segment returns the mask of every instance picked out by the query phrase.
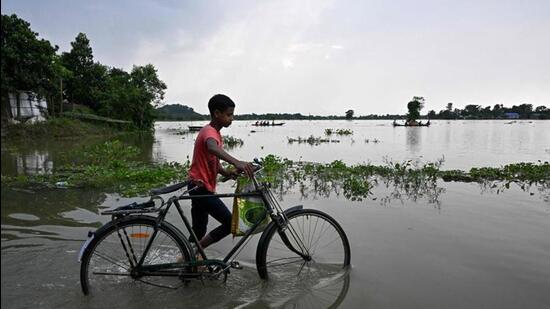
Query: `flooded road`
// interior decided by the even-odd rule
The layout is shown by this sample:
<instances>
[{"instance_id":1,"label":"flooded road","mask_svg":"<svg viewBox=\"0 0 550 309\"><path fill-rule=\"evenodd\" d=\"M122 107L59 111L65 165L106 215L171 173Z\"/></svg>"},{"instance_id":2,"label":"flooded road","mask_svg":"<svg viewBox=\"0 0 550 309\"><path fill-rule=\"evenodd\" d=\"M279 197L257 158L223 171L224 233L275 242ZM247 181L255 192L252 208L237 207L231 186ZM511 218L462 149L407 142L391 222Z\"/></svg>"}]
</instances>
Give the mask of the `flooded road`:
<instances>
[{"instance_id":1,"label":"flooded road","mask_svg":"<svg viewBox=\"0 0 550 309\"><path fill-rule=\"evenodd\" d=\"M299 204L327 212L341 224L350 240L352 256L352 269L324 282L264 282L258 276L255 266L256 235L237 259L244 268L232 270L226 284L194 281L175 290L147 286L137 283L134 287L112 290L105 294L84 296L80 290L78 254L89 230L94 230L111 218L99 215L101 211L147 198L126 198L93 190L59 189L14 189L2 187L1 198L2 245L1 249L2 297L2 308L108 308L112 307L157 308L404 308L548 308L550 304L550 206L547 192L534 186L523 190L514 185L497 194L496 189L485 188L475 183L438 182L437 194L399 195L380 184L376 189L374 197L357 203L335 195L324 197L312 195L305 197L296 190L283 195L282 206L289 207ZM177 145L187 145L187 140L158 129L155 140L138 140L133 143L146 145L144 160L172 160L186 157L185 148L173 148ZM61 157L65 149L56 150L48 146L35 147L43 157L32 156L33 146L24 151L25 161L37 160L35 166L56 166L59 161L46 159ZM3 146L2 172L21 173L19 166L21 149ZM292 151L318 152L321 162L326 154L308 145L288 146L282 133L278 147L283 157ZM239 240L229 237L206 250L211 257L222 257ZM544 147L533 155L524 151L533 145L523 145L516 155L519 161L532 157L544 158ZM246 151L251 156L256 145L243 134L245 145L232 151L242 156ZM449 164L455 167L466 163L461 154L445 153ZM366 143L342 146L342 142L331 155L337 157L351 147L377 147ZM405 144L395 152L418 157L419 147L414 151ZM176 213L170 213L169 221L179 227L183 227ZM220 184L219 192L234 192L230 183ZM189 206L187 202L182 204L188 215ZM422 135L425 141L436 137Z\"/></svg>"}]
</instances>

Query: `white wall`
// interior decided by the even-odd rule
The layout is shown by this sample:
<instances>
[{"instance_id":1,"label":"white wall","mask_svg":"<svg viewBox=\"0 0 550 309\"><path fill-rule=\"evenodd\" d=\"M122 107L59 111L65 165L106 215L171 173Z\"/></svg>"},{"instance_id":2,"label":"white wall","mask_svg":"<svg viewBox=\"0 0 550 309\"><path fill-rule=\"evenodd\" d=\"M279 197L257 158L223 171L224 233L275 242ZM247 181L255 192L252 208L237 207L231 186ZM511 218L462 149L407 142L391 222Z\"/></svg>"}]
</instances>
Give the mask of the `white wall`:
<instances>
[{"instance_id":1,"label":"white wall","mask_svg":"<svg viewBox=\"0 0 550 309\"><path fill-rule=\"evenodd\" d=\"M29 119L25 122L29 122L31 123L35 122L44 121L47 113L48 106L45 100L39 100L26 92L21 91L23 92L19 92L20 110L20 116L24 119ZM17 105L16 98L17 98L15 93L10 93L9 98L11 110L14 119L17 119Z\"/></svg>"}]
</instances>

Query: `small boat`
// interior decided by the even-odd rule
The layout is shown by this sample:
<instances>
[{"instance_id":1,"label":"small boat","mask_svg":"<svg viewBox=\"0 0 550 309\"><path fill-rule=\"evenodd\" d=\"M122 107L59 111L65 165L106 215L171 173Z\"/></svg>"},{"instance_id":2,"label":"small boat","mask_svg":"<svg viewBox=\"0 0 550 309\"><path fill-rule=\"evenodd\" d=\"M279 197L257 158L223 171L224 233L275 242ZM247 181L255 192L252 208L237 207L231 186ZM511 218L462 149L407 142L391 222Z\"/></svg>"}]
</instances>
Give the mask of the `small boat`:
<instances>
[{"instance_id":1,"label":"small boat","mask_svg":"<svg viewBox=\"0 0 550 309\"><path fill-rule=\"evenodd\" d=\"M280 123L274 123L270 122L268 123L264 123L258 122L260 123L255 123L251 125L254 126L281 126L285 124L284 122Z\"/></svg>"},{"instance_id":2,"label":"small boat","mask_svg":"<svg viewBox=\"0 0 550 309\"><path fill-rule=\"evenodd\" d=\"M429 120L425 123L420 122L416 123L408 124L405 122L405 124L399 124L394 120L393 124L391 124L395 127L397 126L414 127L419 127L426 126L426 127L430 126L430 120Z\"/></svg>"},{"instance_id":3,"label":"small boat","mask_svg":"<svg viewBox=\"0 0 550 309\"><path fill-rule=\"evenodd\" d=\"M197 132L199 131L204 127L200 126L188 126L190 132Z\"/></svg>"}]
</instances>

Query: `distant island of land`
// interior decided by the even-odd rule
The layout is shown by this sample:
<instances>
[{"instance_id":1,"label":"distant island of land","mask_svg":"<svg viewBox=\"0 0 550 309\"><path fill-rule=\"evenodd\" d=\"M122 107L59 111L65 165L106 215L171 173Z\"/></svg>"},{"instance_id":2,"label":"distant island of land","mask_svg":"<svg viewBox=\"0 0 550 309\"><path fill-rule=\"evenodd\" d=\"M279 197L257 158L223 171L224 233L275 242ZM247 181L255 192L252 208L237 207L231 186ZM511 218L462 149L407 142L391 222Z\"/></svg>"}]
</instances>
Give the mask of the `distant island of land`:
<instances>
[{"instance_id":1,"label":"distant island of land","mask_svg":"<svg viewBox=\"0 0 550 309\"><path fill-rule=\"evenodd\" d=\"M478 105L468 105L463 109L453 108L450 102L446 109L437 113L432 110L425 115L421 115L419 119L523 119L550 119L550 110L544 106L539 106L534 109L531 104L527 104L515 105L510 108L497 104L492 109L488 106L484 108ZM319 116L321 115L304 115L300 113L291 113L239 114L235 115L235 120L338 120L343 119L374 120L378 119L382 120L405 119L407 115L390 114L382 115L375 115L375 114L355 116L353 110L348 110L339 115ZM168 104L156 109L156 120L163 121L180 121L209 120L211 116L198 113L192 108L181 104Z\"/></svg>"}]
</instances>

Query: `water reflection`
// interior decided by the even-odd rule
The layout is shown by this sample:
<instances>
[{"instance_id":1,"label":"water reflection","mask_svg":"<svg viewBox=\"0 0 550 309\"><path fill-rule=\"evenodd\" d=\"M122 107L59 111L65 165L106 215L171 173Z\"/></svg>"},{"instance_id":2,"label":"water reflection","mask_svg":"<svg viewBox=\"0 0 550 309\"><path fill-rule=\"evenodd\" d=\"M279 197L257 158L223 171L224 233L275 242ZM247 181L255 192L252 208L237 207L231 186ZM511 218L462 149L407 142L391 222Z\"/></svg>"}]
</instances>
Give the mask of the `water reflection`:
<instances>
[{"instance_id":1,"label":"water reflection","mask_svg":"<svg viewBox=\"0 0 550 309\"><path fill-rule=\"evenodd\" d=\"M316 282L299 281L298 279L285 282L273 282L269 281L264 284L264 292L261 299L248 304L250 306L286 308L336 308L341 305L347 294L350 287L350 270L345 270L333 276Z\"/></svg>"},{"instance_id":2,"label":"water reflection","mask_svg":"<svg viewBox=\"0 0 550 309\"><path fill-rule=\"evenodd\" d=\"M405 127L406 132L406 136L407 150L408 150L413 153L417 153L420 150L421 146L421 137L420 135L423 128L419 127Z\"/></svg>"},{"instance_id":3,"label":"water reflection","mask_svg":"<svg viewBox=\"0 0 550 309\"><path fill-rule=\"evenodd\" d=\"M2 187L1 206L2 204L1 218L4 234L4 225L11 225L21 227L52 226L93 226L97 227L101 224L97 216L93 215L88 218L79 218L71 215L72 212L77 211L81 217L84 213L98 214L98 206L105 202L107 195L99 191L89 190L58 189L26 190L14 189Z\"/></svg>"},{"instance_id":4,"label":"water reflection","mask_svg":"<svg viewBox=\"0 0 550 309\"><path fill-rule=\"evenodd\" d=\"M442 182L432 179L421 179L413 182L380 177L373 177L368 180L371 188L367 191L355 192L346 188L345 184L332 181L327 182L321 179L311 179L298 183L293 183L289 182L277 186L277 193L279 198L283 199L286 194L296 189L304 200L310 199L329 198L332 196L343 197L349 200L358 201L376 201L383 205L388 205L396 201L403 203L406 201L411 201L415 202L423 200L437 208L441 208L441 195L445 193L445 189L442 185Z\"/></svg>"},{"instance_id":5,"label":"water reflection","mask_svg":"<svg viewBox=\"0 0 550 309\"><path fill-rule=\"evenodd\" d=\"M2 143L1 162L2 175L25 175L48 174L61 167L72 162L77 151L112 140L113 136L99 137L95 136L90 138L75 140L62 140L50 138L28 143L27 141L11 142L7 144ZM153 145L155 141L154 135L148 132L142 133L126 133L115 136L116 138L125 144L140 148L140 155L138 159L147 162L153 162Z\"/></svg>"},{"instance_id":6,"label":"water reflection","mask_svg":"<svg viewBox=\"0 0 550 309\"><path fill-rule=\"evenodd\" d=\"M36 150L33 154L17 157L17 174L42 174L51 173L53 169L53 161L49 158L49 154L47 152L41 153Z\"/></svg>"}]
</instances>

